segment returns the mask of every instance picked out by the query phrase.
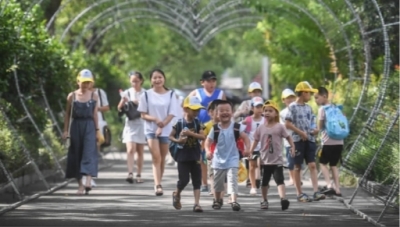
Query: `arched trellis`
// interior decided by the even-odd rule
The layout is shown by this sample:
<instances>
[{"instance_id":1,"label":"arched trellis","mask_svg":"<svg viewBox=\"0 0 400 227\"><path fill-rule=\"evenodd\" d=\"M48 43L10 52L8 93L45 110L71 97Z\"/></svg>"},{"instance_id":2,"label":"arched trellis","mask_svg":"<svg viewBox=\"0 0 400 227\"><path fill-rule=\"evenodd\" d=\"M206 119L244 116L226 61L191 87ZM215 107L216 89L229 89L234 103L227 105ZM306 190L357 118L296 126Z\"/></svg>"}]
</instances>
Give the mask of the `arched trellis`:
<instances>
[{"instance_id":1,"label":"arched trellis","mask_svg":"<svg viewBox=\"0 0 400 227\"><path fill-rule=\"evenodd\" d=\"M382 106L384 105L384 98L386 94L386 87L389 79L390 69L390 50L387 27L399 24L397 23L388 23L384 21L383 17L378 4L376 0L372 0L370 4L374 6L380 21L380 27L367 31L362 20L359 12L349 0L344 1L351 13L351 17L350 21L340 21L339 17L332 11L326 1L321 0L317 0L327 12L339 29L344 41L345 46L336 46L334 42L335 53L343 50L347 51L349 62L349 75L350 81L363 80L363 86L362 92L358 98L358 102L350 119L352 121L363 111L367 111L369 114L366 125L360 130L360 134L351 148L346 159L357 150L357 145L363 142L369 128L376 124L376 119ZM203 24L207 21L213 21L217 26L207 26L212 29L205 32L203 37L204 45L215 36L212 35L228 29L239 27L239 19L229 17L229 12L226 14L226 8L233 7L240 5L244 1L231 1L217 0L212 2L212 6L202 8L198 14L193 14L191 19L183 19L175 29L178 31L184 31L191 35L198 34L199 26L181 28L192 22ZM366 98L367 91L370 79L372 61L371 56L370 44L368 40L368 35L377 31L382 32L384 49L384 63L382 69L382 79L377 100L372 105L368 106L363 102ZM365 64L362 77L356 76L354 58L349 38L344 26L355 22L358 25ZM320 29L328 41L333 39L329 34L327 26L309 10L298 1L283 0L282 2L291 7L296 9L311 19ZM90 43L89 48L91 48L97 40L101 39L105 33L115 25L123 20L129 20L128 17L115 18L113 23L102 29L103 33ZM168 12L172 4L168 4L162 5L163 9L156 9L163 13L176 16L183 15L189 15L177 10L174 12ZM48 28L65 6L73 1L67 0L63 6L55 13L47 25ZM91 4L92 9L112 0L101 0ZM149 0L148 2L153 3L160 6L163 1ZM30 10L33 6L43 1L39 0L32 3L28 10ZM228 21L224 21L224 16L218 18L218 15L228 15ZM4 1L6 2L0 12L2 13L5 7L7 7L8 1ZM249 13L250 18L252 10L243 10L242 12ZM398 112L396 117L391 125L398 121ZM55 117L49 114L50 117L53 121ZM113 0L117 4L121 1ZM242 26L249 26L246 22ZM347 84L350 90L351 83ZM41 94L45 97L44 90ZM382 142L384 142L386 137L383 137ZM179 4L182 1L174 1ZM49 106L46 100L45 99L46 106ZM194 6L184 6L189 8ZM171 22L174 20L168 19ZM20 100L23 104L23 99ZM387 128L392 129L392 127Z\"/></svg>"}]
</instances>

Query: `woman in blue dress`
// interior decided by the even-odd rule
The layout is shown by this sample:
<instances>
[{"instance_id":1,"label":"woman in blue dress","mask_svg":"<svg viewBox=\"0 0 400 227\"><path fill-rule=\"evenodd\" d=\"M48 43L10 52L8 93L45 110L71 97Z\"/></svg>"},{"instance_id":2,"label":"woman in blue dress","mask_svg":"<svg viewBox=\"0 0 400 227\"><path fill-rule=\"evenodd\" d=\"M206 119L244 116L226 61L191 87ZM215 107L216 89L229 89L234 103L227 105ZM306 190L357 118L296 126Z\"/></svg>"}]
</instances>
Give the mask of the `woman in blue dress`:
<instances>
[{"instance_id":1,"label":"woman in blue dress","mask_svg":"<svg viewBox=\"0 0 400 227\"><path fill-rule=\"evenodd\" d=\"M78 74L77 81L80 88L75 91L70 93L67 98L66 112L64 122L64 131L63 135L64 139L70 138L70 145L68 149L66 172L66 178L73 178L77 179L79 187L77 193L79 195L88 194L91 189L91 181L92 177L97 177L98 169L98 158L96 142L96 136L98 132L98 124L97 105L98 95L88 89L93 81L93 76L90 70L84 69ZM86 177L86 181L84 185L81 180L84 174Z\"/></svg>"}]
</instances>

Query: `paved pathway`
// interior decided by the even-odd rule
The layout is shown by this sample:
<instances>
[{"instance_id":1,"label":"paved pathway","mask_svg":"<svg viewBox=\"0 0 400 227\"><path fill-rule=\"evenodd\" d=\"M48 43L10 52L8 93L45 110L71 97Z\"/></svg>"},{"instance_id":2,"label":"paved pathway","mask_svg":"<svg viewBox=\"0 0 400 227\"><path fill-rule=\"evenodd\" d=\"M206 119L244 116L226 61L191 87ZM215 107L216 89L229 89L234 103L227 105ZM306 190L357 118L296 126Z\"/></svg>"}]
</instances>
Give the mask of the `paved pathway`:
<instances>
[{"instance_id":1,"label":"paved pathway","mask_svg":"<svg viewBox=\"0 0 400 227\"><path fill-rule=\"evenodd\" d=\"M125 161L119 160L110 168L101 171L97 180L98 187L91 191L89 196L75 196L76 184L72 183L50 195L43 196L38 199L23 205L16 209L7 213L0 217L0 226L161 226L251 226L308 226L373 226L350 211L341 203L332 199L304 204L295 201L295 190L293 186L287 188L289 198L291 205L288 211L281 211L276 186L272 183L271 194L269 198L270 206L269 210L265 211L259 209L260 197L249 196L247 188L243 185L239 186L241 194L238 201L243 208L239 213L231 210L230 206L226 205L219 211L214 211L211 207L212 197L207 194L202 194L201 203L205 213L192 213L193 200L191 190L193 186L189 185L182 195L183 210L177 211L172 207L171 194L175 187L177 176L175 166L167 166L163 182L164 196L158 198L154 194L151 170L150 155L146 151L143 177L146 183L140 184L129 184L124 180L127 175ZM312 192L310 183L304 181L304 192Z\"/></svg>"}]
</instances>

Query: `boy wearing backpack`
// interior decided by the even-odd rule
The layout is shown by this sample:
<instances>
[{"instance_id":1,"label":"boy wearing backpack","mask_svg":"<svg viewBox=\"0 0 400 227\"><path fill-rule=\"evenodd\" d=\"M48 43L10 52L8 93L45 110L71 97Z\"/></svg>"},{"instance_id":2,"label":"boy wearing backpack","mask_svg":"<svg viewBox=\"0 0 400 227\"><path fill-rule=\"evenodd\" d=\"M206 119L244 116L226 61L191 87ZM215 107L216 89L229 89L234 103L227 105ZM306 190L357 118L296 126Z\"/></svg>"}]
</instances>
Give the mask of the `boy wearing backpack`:
<instances>
[{"instance_id":1,"label":"boy wearing backpack","mask_svg":"<svg viewBox=\"0 0 400 227\"><path fill-rule=\"evenodd\" d=\"M315 95L315 100L320 107L318 113L318 128L321 134L322 150L319 161L321 164L321 170L324 176L327 186L322 189L321 192L326 195L332 195L341 196L339 177L339 170L337 165L341 159L341 156L343 148L343 140L349 133L347 120L338 107L330 103L328 99L329 93L325 87L319 87L318 91ZM332 185L327 165L329 164L332 174L334 185Z\"/></svg>"},{"instance_id":2,"label":"boy wearing backpack","mask_svg":"<svg viewBox=\"0 0 400 227\"><path fill-rule=\"evenodd\" d=\"M221 99L217 99L210 102L207 108L207 110L211 120L204 124L205 129L203 130L206 138L213 127L213 125L214 125L218 123L218 120L216 116L216 107L220 100ZM212 165L211 161L208 161L207 163L207 167L208 178L211 186L212 184L213 186L213 172ZM212 187L211 187L209 191L209 194L212 195L214 194L214 191ZM202 148L204 151L204 143L205 141L203 140Z\"/></svg>"},{"instance_id":3,"label":"boy wearing backpack","mask_svg":"<svg viewBox=\"0 0 400 227\"><path fill-rule=\"evenodd\" d=\"M179 211L182 207L180 200L181 198L181 193L188 184L191 176L193 187L195 204L194 202L193 212L204 212L199 204L201 181L201 169L200 165L201 147L199 140L204 140L205 136L203 131L204 127L197 118L200 109L204 109L197 97L193 96L189 96L183 101L184 117L178 120L173 128L169 137L172 143L170 149L171 155L177 163L178 175L179 179L177 183L177 189L172 193L173 201L173 206Z\"/></svg>"},{"instance_id":4,"label":"boy wearing backpack","mask_svg":"<svg viewBox=\"0 0 400 227\"><path fill-rule=\"evenodd\" d=\"M224 190L225 177L227 177L227 192L231 197L231 205L233 211L239 211L241 208L237 202L238 188L238 172L240 157L239 151L236 143L239 137L243 139L246 149L243 156L248 156L249 154L248 150L250 147L250 142L245 130L244 126L232 121L232 104L227 101L221 101L217 107L217 116L220 122L212 128L205 142L205 147L208 160L212 160L212 167L214 170L214 199L212 207L214 209L221 209L222 203L222 199L221 194ZM212 143L216 143L214 152L213 153L211 147Z\"/></svg>"},{"instance_id":5,"label":"boy wearing backpack","mask_svg":"<svg viewBox=\"0 0 400 227\"><path fill-rule=\"evenodd\" d=\"M263 111L264 100L260 97L255 97L250 101L252 101L251 105L252 107L253 115L246 117L242 124L246 125L245 131L248 135L251 143L255 142L254 141L254 135L257 128L265 123L265 119L262 115ZM259 166L260 148L260 144L258 144L254 151L252 156L248 157L249 163L249 175L251 186L250 195L257 195L257 190L260 186L260 171Z\"/></svg>"},{"instance_id":6,"label":"boy wearing backpack","mask_svg":"<svg viewBox=\"0 0 400 227\"><path fill-rule=\"evenodd\" d=\"M295 90L297 96L297 100L289 105L287 114L285 118L285 125L287 129L292 130L292 137L295 145L296 153L294 159L294 164L295 164L293 177L297 193L297 200L300 202L305 202L318 201L325 198L325 195L319 192L318 187L317 171L315 162L316 150L315 137L318 133L318 130L312 128L313 113L311 108L307 103L311 98L311 93L317 93L318 89L314 89L306 80L297 84ZM301 185L301 178L300 174L301 166L305 159L310 171L310 176L314 192L312 199L306 194L302 192Z\"/></svg>"}]
</instances>

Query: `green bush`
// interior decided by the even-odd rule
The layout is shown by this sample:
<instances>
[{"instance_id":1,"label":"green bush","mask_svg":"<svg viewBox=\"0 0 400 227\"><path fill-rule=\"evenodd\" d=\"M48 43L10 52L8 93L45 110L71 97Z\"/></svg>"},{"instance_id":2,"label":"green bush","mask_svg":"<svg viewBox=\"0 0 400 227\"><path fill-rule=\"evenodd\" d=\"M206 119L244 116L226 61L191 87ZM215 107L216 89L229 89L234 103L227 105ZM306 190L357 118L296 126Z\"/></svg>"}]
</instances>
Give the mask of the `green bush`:
<instances>
[{"instance_id":1,"label":"green bush","mask_svg":"<svg viewBox=\"0 0 400 227\"><path fill-rule=\"evenodd\" d=\"M66 95L71 89L71 61L68 57L66 49L54 39L50 38L45 28L40 6L34 6L31 12L24 12L17 1L13 0L7 2L1 1L0 7L5 9L0 17L0 51L2 58L0 58L0 104L16 129L19 135L12 135L4 120L0 120L1 127L0 140L0 145L5 155L7 167L11 172L22 166L27 162L16 136L26 145L32 157L40 164L40 168L48 168L53 166L54 162L53 158L40 141L38 130L45 133L46 140L57 155L62 151L59 145L59 139L53 131L45 105L40 85L42 84L51 109L56 113L62 111L58 101L61 101L63 106ZM18 83L20 91L23 95L23 100L35 124L28 119L18 122L18 119L23 119L27 114L22 105L16 85L15 72L17 73Z\"/></svg>"}]
</instances>

